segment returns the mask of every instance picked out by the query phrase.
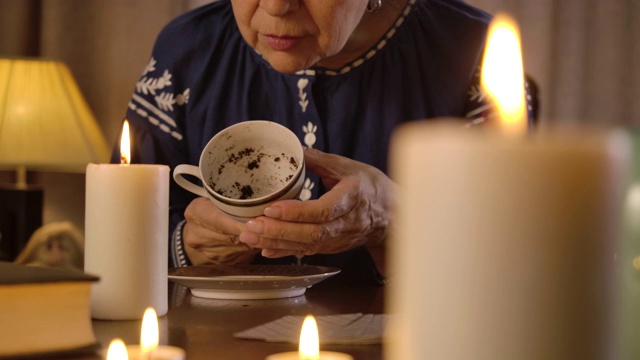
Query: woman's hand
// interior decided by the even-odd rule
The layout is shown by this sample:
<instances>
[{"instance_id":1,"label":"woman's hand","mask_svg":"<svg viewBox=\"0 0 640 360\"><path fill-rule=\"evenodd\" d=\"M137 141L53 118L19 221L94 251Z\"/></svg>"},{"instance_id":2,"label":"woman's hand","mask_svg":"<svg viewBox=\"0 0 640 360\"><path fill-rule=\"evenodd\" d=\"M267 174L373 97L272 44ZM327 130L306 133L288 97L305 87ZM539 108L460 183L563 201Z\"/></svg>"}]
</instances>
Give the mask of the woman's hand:
<instances>
[{"instance_id":1,"label":"woman's hand","mask_svg":"<svg viewBox=\"0 0 640 360\"><path fill-rule=\"evenodd\" d=\"M186 253L193 265L212 264L226 264L231 265L249 263L259 251L251 248L238 240L238 235L245 230L245 224L237 221L225 214L214 205L209 199L201 197L193 200L185 210L185 217L187 221L183 229L183 239Z\"/></svg>"},{"instance_id":2,"label":"woman's hand","mask_svg":"<svg viewBox=\"0 0 640 360\"><path fill-rule=\"evenodd\" d=\"M383 242L390 219L390 212L395 184L382 172L375 167L340 156L326 153L313 149L305 149L305 162L307 169L320 177L328 191L318 199L309 201L287 200L276 202L264 211L264 216L246 222L246 231L241 232L238 240L254 248L262 249L262 255L266 257L280 257L290 255L330 254L342 252L363 245L378 245Z\"/></svg>"}]
</instances>

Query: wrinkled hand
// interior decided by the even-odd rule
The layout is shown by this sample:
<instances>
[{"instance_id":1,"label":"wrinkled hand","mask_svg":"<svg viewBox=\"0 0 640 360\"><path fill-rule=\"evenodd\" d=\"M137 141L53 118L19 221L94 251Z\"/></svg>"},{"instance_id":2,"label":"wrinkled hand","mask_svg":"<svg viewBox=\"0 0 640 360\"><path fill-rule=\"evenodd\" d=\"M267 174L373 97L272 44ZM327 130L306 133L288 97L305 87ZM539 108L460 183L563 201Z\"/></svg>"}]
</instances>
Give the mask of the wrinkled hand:
<instances>
[{"instance_id":1,"label":"wrinkled hand","mask_svg":"<svg viewBox=\"0 0 640 360\"><path fill-rule=\"evenodd\" d=\"M245 230L245 224L237 221L225 214L214 205L209 199L201 197L192 201L185 211L185 217L187 221L183 229L183 239L186 253L193 265L212 264L225 264L229 265L249 263L259 251L251 248L238 240L238 235Z\"/></svg>"},{"instance_id":2,"label":"wrinkled hand","mask_svg":"<svg viewBox=\"0 0 640 360\"><path fill-rule=\"evenodd\" d=\"M262 255L266 257L279 257L292 255L330 254L342 252L363 245L377 245L383 241L390 221L390 209L395 185L383 172L372 166L340 156L326 153L313 149L305 149L306 168L320 177L328 191L318 199L305 201L293 200L277 201L264 211L264 216L246 222L246 230L239 235L239 240L252 247L262 250Z\"/></svg>"}]
</instances>

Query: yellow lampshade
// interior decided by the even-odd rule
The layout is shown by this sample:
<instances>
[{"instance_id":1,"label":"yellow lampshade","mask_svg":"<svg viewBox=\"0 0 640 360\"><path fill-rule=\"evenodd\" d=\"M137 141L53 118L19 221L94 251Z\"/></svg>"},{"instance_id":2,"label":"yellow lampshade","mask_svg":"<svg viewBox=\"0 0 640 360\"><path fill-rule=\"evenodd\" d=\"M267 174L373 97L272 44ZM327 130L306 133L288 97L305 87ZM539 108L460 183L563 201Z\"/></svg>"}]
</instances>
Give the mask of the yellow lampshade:
<instances>
[{"instance_id":1,"label":"yellow lampshade","mask_svg":"<svg viewBox=\"0 0 640 360\"><path fill-rule=\"evenodd\" d=\"M43 170L70 172L84 172L88 162L100 163L107 162L109 158L109 150L103 135L92 113L67 66L62 63L48 60L24 58L0 59L0 168Z\"/></svg>"}]
</instances>

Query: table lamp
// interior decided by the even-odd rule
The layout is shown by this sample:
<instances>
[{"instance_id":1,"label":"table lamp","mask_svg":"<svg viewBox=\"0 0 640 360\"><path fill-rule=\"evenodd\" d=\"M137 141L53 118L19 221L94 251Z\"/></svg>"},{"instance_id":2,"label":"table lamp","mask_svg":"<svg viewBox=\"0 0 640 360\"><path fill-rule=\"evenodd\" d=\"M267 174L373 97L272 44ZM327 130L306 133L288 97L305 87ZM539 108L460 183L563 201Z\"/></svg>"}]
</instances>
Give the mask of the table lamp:
<instances>
[{"instance_id":1,"label":"table lamp","mask_svg":"<svg viewBox=\"0 0 640 360\"><path fill-rule=\"evenodd\" d=\"M32 232L42 225L43 190L39 186L27 184L27 170L83 173L88 162L108 162L109 151L99 126L71 73L65 64L56 61L36 58L0 58L0 169L16 171L16 183L0 185L0 260L11 261L25 245Z\"/></svg>"}]
</instances>

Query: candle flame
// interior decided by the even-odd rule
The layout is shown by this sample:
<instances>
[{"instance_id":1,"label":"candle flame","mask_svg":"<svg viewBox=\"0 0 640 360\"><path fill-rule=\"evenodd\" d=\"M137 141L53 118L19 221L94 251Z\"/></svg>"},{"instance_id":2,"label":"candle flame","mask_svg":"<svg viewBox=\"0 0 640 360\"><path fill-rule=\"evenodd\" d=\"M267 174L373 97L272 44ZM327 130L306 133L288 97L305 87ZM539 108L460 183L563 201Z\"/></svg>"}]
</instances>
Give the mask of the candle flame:
<instances>
[{"instance_id":1,"label":"candle flame","mask_svg":"<svg viewBox=\"0 0 640 360\"><path fill-rule=\"evenodd\" d=\"M129 122L126 119L124 122L121 138L120 144L121 160L121 164L130 164L131 157L130 144Z\"/></svg>"},{"instance_id":2,"label":"candle flame","mask_svg":"<svg viewBox=\"0 0 640 360\"><path fill-rule=\"evenodd\" d=\"M156 349L158 345L159 341L159 335L157 314L153 308L149 307L145 311L142 322L141 335L140 344L141 342L141 349L142 353L147 353L152 351Z\"/></svg>"},{"instance_id":3,"label":"candle flame","mask_svg":"<svg viewBox=\"0 0 640 360\"><path fill-rule=\"evenodd\" d=\"M510 16L503 14L497 14L494 18L489 27L486 47L482 66L481 83L484 89L497 107L500 120L500 125L505 132L519 135L525 133L527 128L527 116L525 98L524 74L519 31L517 23Z\"/></svg>"},{"instance_id":4,"label":"candle flame","mask_svg":"<svg viewBox=\"0 0 640 360\"><path fill-rule=\"evenodd\" d=\"M107 360L128 360L128 355L126 347L124 343L121 339L117 338L112 340L109 346L107 353Z\"/></svg>"},{"instance_id":5,"label":"candle flame","mask_svg":"<svg viewBox=\"0 0 640 360\"><path fill-rule=\"evenodd\" d=\"M319 360L319 338L317 326L315 318L311 315L307 315L303 323L300 337L299 350L299 360Z\"/></svg>"}]
</instances>

